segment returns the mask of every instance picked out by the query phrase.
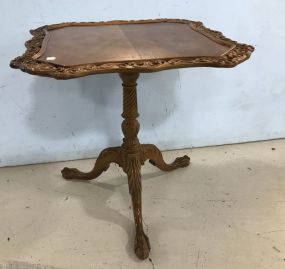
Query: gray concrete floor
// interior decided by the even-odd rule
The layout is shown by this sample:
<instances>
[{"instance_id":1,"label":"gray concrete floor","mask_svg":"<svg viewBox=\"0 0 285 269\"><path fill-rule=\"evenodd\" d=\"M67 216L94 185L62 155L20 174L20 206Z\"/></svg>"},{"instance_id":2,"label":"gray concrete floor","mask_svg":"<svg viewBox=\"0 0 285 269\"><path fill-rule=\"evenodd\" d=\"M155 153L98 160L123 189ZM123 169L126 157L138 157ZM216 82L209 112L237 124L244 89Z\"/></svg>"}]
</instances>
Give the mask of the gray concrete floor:
<instances>
[{"instance_id":1,"label":"gray concrete floor","mask_svg":"<svg viewBox=\"0 0 285 269\"><path fill-rule=\"evenodd\" d=\"M165 159L171 161L177 156L187 154L191 155L192 163L190 167L169 173L162 173L148 163L143 168L143 213L146 231L150 239L152 248L150 258L144 261L139 261L133 253L134 227L126 177L120 169L114 165L96 181L87 182L67 182L60 177L60 170L66 165L88 170L93 166L94 160L85 160L69 162L13 167L0 169L0 263L3 268L131 268L182 269L186 268L223 269L285 268L285 139L264 142L165 152Z\"/></svg>"}]
</instances>

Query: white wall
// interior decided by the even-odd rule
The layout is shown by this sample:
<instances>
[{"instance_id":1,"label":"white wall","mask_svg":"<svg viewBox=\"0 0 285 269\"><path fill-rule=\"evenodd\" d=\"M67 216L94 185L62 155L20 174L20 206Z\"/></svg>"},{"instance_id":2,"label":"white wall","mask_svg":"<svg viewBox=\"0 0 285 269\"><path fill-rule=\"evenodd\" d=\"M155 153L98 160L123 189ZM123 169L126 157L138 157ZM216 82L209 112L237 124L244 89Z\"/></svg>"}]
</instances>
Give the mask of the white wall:
<instances>
[{"instance_id":1,"label":"white wall","mask_svg":"<svg viewBox=\"0 0 285 269\"><path fill-rule=\"evenodd\" d=\"M25 41L30 38L28 30L47 24L69 21L94 21L118 19L141 19L165 17L190 19L203 21L206 26L219 30L233 39L256 46L256 51L249 61L233 69L198 68L167 71L142 75L139 80L139 101L141 128L140 136L141 142L155 143L163 150L278 138L285 136L285 85L284 60L285 22L284 18L285 0L250 0L233 1L221 0L183 0L148 0L140 1L124 0L86 1L70 0L0 0L0 31L1 38L0 47L0 166L34 163L91 157L95 157L103 147L119 145L122 137L120 127L121 122L122 96L120 81L116 74L100 75L65 81L60 81L28 75L18 70L10 69L9 64L11 59L23 53Z\"/></svg>"}]
</instances>

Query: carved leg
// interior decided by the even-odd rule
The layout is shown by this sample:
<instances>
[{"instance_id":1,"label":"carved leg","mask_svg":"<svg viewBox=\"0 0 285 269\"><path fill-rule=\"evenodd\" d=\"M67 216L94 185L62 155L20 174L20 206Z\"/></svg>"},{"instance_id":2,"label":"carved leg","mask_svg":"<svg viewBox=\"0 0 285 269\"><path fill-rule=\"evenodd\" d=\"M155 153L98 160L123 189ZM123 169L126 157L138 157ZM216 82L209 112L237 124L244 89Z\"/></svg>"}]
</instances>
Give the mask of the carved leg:
<instances>
[{"instance_id":1,"label":"carved leg","mask_svg":"<svg viewBox=\"0 0 285 269\"><path fill-rule=\"evenodd\" d=\"M132 197L133 212L134 216L136 232L135 247L135 252L138 258L142 259L146 259L149 255L150 249L150 245L148 237L145 234L143 229L142 212L142 199L141 194L142 190L141 181L141 176L140 171L141 167L140 160L136 159L137 158L132 158L128 163L128 169L127 174L128 176L129 190Z\"/></svg>"},{"instance_id":2,"label":"carved leg","mask_svg":"<svg viewBox=\"0 0 285 269\"><path fill-rule=\"evenodd\" d=\"M155 145L149 144L145 144L141 146L144 153L144 160L150 159L149 160L149 162L163 171L172 171L178 168L186 167L189 166L190 162L190 158L186 155L185 156L176 158L174 162L170 164L165 163L161 152Z\"/></svg>"},{"instance_id":3,"label":"carved leg","mask_svg":"<svg viewBox=\"0 0 285 269\"><path fill-rule=\"evenodd\" d=\"M91 180L96 178L109 168L111 162L116 163L121 166L122 164L121 160L120 155L121 152L119 147L115 147L113 148L108 148L102 151L98 157L95 164L93 169L89 172L86 173L82 172L75 168L69 168L65 167L61 172L63 177L66 179L68 179Z\"/></svg>"}]
</instances>

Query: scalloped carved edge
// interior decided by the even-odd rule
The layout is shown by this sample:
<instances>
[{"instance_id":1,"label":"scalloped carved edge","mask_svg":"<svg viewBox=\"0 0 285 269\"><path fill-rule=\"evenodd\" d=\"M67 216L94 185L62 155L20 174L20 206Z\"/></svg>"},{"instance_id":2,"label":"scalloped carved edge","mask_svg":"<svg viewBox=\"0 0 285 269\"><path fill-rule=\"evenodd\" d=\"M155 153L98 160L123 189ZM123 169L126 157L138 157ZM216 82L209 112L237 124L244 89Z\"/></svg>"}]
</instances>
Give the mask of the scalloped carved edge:
<instances>
[{"instance_id":1,"label":"scalloped carved edge","mask_svg":"<svg viewBox=\"0 0 285 269\"><path fill-rule=\"evenodd\" d=\"M198 22L181 19L154 19L152 20L138 20L126 21L122 20L102 22L71 22L49 25L45 25L29 32L34 36L25 43L26 51L23 55L18 57L11 61L10 66L13 68L20 69L25 72L36 75L51 77L58 79L68 79L85 76L93 74L108 73L131 72L141 73L154 72L168 69L192 67L218 67L231 68L247 60L255 48L247 44L242 44L225 37L221 32L215 31L205 27L202 22ZM40 52L47 31L68 26L75 26L82 25L86 26L91 25L96 26L103 25L149 23L154 23L156 22L163 22L182 23L187 24L193 29L213 40L221 44L225 44L232 48L229 51L218 57L189 57L131 61L101 63L87 64L75 66L62 66L51 63L41 62L35 59L35 55Z\"/></svg>"}]
</instances>

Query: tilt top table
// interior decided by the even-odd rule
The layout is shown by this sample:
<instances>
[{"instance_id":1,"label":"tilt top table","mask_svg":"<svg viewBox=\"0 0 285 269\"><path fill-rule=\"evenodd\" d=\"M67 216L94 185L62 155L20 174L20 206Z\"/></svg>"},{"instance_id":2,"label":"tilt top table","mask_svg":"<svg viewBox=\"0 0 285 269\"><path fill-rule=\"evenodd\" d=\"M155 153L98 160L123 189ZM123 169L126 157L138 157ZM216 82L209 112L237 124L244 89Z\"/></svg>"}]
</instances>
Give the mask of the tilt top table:
<instances>
[{"instance_id":1,"label":"tilt top table","mask_svg":"<svg viewBox=\"0 0 285 269\"><path fill-rule=\"evenodd\" d=\"M233 67L241 63L249 58L254 49L252 46L241 44L224 37L222 33L205 28L201 22L177 19L157 19L155 20L98 22L64 23L44 26L30 31L34 38L25 43L27 50L23 55L11 61L10 66L31 74L50 77L57 79L68 79L103 73L118 73L123 83L123 116L122 129L124 136L121 147L108 148L102 151L96 161L94 168L89 173L84 173L75 168L64 168L61 175L66 179L90 180L97 178L101 173L109 168L110 163L117 163L127 175L130 195L131 193L136 232L135 251L138 258L143 259L149 257L150 245L149 240L143 230L141 196L142 185L141 180L141 166L147 161L164 171L170 171L189 165L190 160L188 156L179 157L170 164L166 164L159 149L153 144L140 144L138 137L139 128L136 87L136 82L140 73L154 72L169 69L191 67Z\"/></svg>"}]
</instances>

